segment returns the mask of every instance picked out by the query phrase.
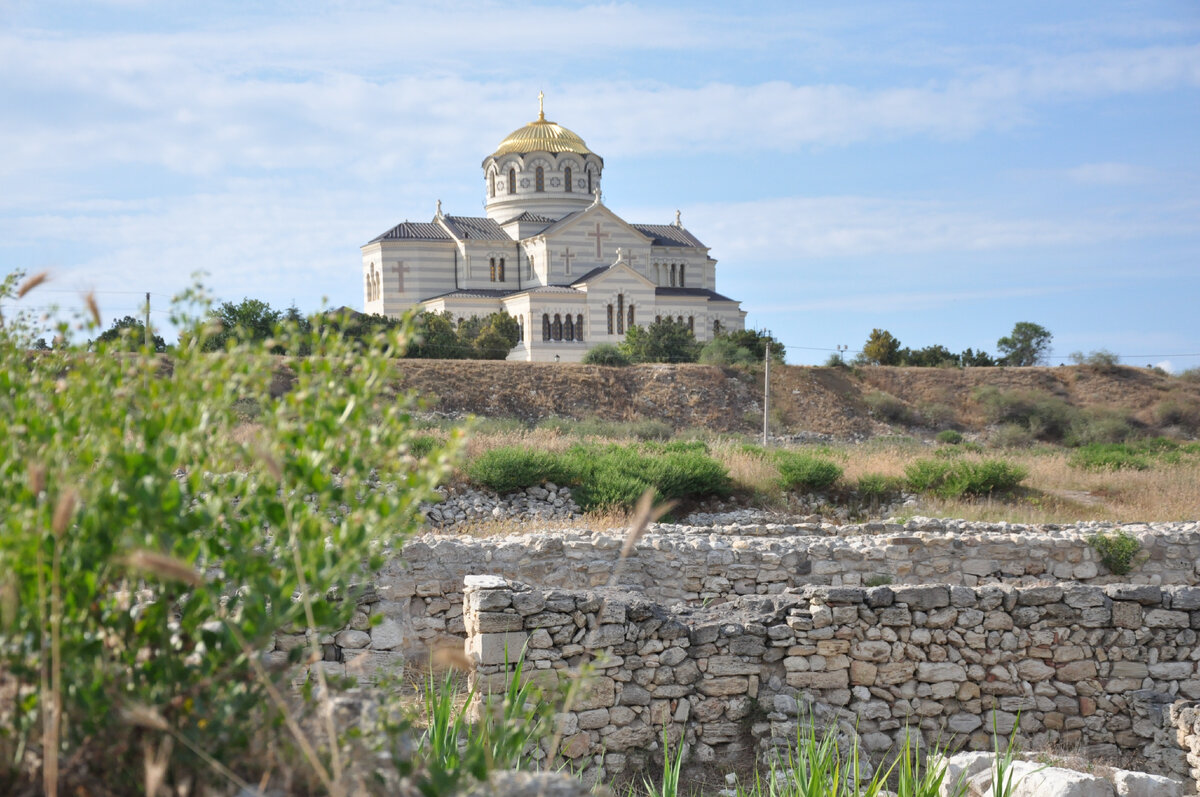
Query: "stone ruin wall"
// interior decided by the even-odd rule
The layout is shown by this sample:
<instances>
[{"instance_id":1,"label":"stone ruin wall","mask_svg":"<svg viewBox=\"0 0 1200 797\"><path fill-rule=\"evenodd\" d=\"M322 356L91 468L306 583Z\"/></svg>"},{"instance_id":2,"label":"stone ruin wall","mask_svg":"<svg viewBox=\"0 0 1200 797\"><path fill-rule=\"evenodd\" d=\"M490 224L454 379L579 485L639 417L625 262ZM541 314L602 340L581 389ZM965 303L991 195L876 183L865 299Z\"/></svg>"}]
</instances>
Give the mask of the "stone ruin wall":
<instances>
[{"instance_id":1,"label":"stone ruin wall","mask_svg":"<svg viewBox=\"0 0 1200 797\"><path fill-rule=\"evenodd\" d=\"M906 523L755 525L712 527L656 525L641 540L613 578L624 535L567 531L487 538L426 534L405 544L401 558L391 560L362 599L353 621L342 632L322 638L327 668L341 672L341 663L356 657L365 676L409 658L424 661L434 647L459 644L466 633L463 617L463 582L466 575L488 573L547 588L590 589L613 582L662 604L714 605L744 595L773 595L807 585L854 586L881 581L975 586L988 583L1033 583L1068 580L1090 583L1200 584L1200 523L1142 524L1121 527L1140 538L1146 558L1128 577L1110 575L1086 540L1100 528L1111 532L1117 527L1088 524L1060 527L917 519ZM280 635L270 656L283 659L289 649L305 643L302 636Z\"/></svg>"},{"instance_id":2,"label":"stone ruin wall","mask_svg":"<svg viewBox=\"0 0 1200 797\"><path fill-rule=\"evenodd\" d=\"M568 711L558 716L562 756L595 777L613 777L646 765L666 722L673 745L683 738L696 761L742 762L793 742L798 725L813 718L820 728L836 722L874 754L887 750L909 729L919 729L927 742L990 751L993 729L1008 735L1020 714L1020 731L1030 748L1079 749L1090 757L1135 759L1139 768L1187 780L1200 759L1200 711L1191 700L1200 697L1199 647L1200 587L1125 584L1029 586L894 585L871 588L810 586L783 594L737 597L718 607L669 609L624 591L539 590L492 575L468 578L466 601L467 652L477 663L473 681L484 690L503 688L514 652L527 646L525 666L546 686L592 668Z\"/></svg>"}]
</instances>

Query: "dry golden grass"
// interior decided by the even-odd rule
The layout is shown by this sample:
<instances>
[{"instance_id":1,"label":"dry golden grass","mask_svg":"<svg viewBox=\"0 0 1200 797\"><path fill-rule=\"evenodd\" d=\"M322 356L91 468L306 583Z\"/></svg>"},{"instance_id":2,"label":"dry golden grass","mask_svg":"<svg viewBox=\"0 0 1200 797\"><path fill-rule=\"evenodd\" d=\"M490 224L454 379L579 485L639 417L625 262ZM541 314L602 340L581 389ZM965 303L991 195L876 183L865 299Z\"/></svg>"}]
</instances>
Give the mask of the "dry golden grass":
<instances>
[{"instance_id":1,"label":"dry golden grass","mask_svg":"<svg viewBox=\"0 0 1200 797\"><path fill-rule=\"evenodd\" d=\"M919 514L976 520L1030 523L1066 523L1084 520L1127 522L1175 521L1200 519L1200 457L1186 457L1174 464L1156 460L1148 471L1089 472L1068 465L1069 449L1033 448L960 453L963 459L1002 459L1025 467L1030 475L1017 495L992 498L947 500L924 496ZM814 447L813 454L835 460L844 470L841 484L852 485L869 473L903 478L906 467L919 459L934 457L936 448L903 439L878 439L864 444ZM780 507L786 500L777 483L778 473L768 457L733 441L718 441L710 444L711 455L725 465L738 488L757 504ZM512 445L561 451L580 441L629 443L637 441L582 438L555 430L537 429L474 436L468 445L468 457L493 448ZM629 516L623 512L607 512L560 524L564 526L607 532L629 526ZM480 523L466 531L483 536L530 531L524 522Z\"/></svg>"}]
</instances>

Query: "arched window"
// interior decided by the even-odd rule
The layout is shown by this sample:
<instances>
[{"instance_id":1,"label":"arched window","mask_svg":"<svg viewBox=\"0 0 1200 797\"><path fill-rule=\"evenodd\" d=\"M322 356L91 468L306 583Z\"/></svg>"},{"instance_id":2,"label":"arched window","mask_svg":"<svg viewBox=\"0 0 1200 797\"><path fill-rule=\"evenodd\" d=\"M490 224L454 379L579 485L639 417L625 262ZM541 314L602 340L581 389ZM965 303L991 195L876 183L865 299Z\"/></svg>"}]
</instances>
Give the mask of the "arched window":
<instances>
[{"instance_id":1,"label":"arched window","mask_svg":"<svg viewBox=\"0 0 1200 797\"><path fill-rule=\"evenodd\" d=\"M685 272L686 264L680 264L679 269L679 287L686 287L685 276Z\"/></svg>"},{"instance_id":2,"label":"arched window","mask_svg":"<svg viewBox=\"0 0 1200 797\"><path fill-rule=\"evenodd\" d=\"M694 335L695 331L694 326L694 317L689 315L688 319L688 324L689 332Z\"/></svg>"},{"instance_id":3,"label":"arched window","mask_svg":"<svg viewBox=\"0 0 1200 797\"><path fill-rule=\"evenodd\" d=\"M508 194L516 194L516 182L515 169L510 168L508 172Z\"/></svg>"},{"instance_id":4,"label":"arched window","mask_svg":"<svg viewBox=\"0 0 1200 797\"><path fill-rule=\"evenodd\" d=\"M543 335L542 337L543 341L547 341L551 340L551 324L549 314L543 314L542 322L543 330Z\"/></svg>"},{"instance_id":5,"label":"arched window","mask_svg":"<svg viewBox=\"0 0 1200 797\"><path fill-rule=\"evenodd\" d=\"M556 341L562 341L563 327L560 314L554 314L552 337Z\"/></svg>"},{"instance_id":6,"label":"arched window","mask_svg":"<svg viewBox=\"0 0 1200 797\"><path fill-rule=\"evenodd\" d=\"M720 335L722 327L719 319L714 319L713 324L713 332L714 336Z\"/></svg>"},{"instance_id":7,"label":"arched window","mask_svg":"<svg viewBox=\"0 0 1200 797\"><path fill-rule=\"evenodd\" d=\"M545 188L544 171L544 167L538 166L535 173L535 190L538 192L544 192Z\"/></svg>"},{"instance_id":8,"label":"arched window","mask_svg":"<svg viewBox=\"0 0 1200 797\"><path fill-rule=\"evenodd\" d=\"M579 313L576 317L575 332L575 340L582 342L584 339L584 328L583 315Z\"/></svg>"},{"instance_id":9,"label":"arched window","mask_svg":"<svg viewBox=\"0 0 1200 797\"><path fill-rule=\"evenodd\" d=\"M613 305L609 304L607 307L607 334L611 335L614 334L614 316Z\"/></svg>"},{"instance_id":10,"label":"arched window","mask_svg":"<svg viewBox=\"0 0 1200 797\"><path fill-rule=\"evenodd\" d=\"M496 258L492 257L490 260L490 281L495 282L497 279L497 269Z\"/></svg>"},{"instance_id":11,"label":"arched window","mask_svg":"<svg viewBox=\"0 0 1200 797\"><path fill-rule=\"evenodd\" d=\"M494 171L489 173L489 197L495 197L496 189L496 175Z\"/></svg>"},{"instance_id":12,"label":"arched window","mask_svg":"<svg viewBox=\"0 0 1200 797\"><path fill-rule=\"evenodd\" d=\"M566 316L564 328L564 336L567 341L570 341L574 339L574 325L572 316L568 313Z\"/></svg>"},{"instance_id":13,"label":"arched window","mask_svg":"<svg viewBox=\"0 0 1200 797\"><path fill-rule=\"evenodd\" d=\"M677 273L676 268L676 264L672 263L670 266L670 286L675 288L676 284Z\"/></svg>"},{"instance_id":14,"label":"arched window","mask_svg":"<svg viewBox=\"0 0 1200 797\"><path fill-rule=\"evenodd\" d=\"M572 192L572 170L569 166L565 168L564 174L565 182L565 192Z\"/></svg>"},{"instance_id":15,"label":"arched window","mask_svg":"<svg viewBox=\"0 0 1200 797\"><path fill-rule=\"evenodd\" d=\"M682 316L677 316L676 321L677 324L681 325L685 322Z\"/></svg>"},{"instance_id":16,"label":"arched window","mask_svg":"<svg viewBox=\"0 0 1200 797\"><path fill-rule=\"evenodd\" d=\"M624 334L624 298L623 294L618 294L617 301L617 334Z\"/></svg>"},{"instance_id":17,"label":"arched window","mask_svg":"<svg viewBox=\"0 0 1200 797\"><path fill-rule=\"evenodd\" d=\"M587 177L588 193L590 195L594 193L593 186L593 178L592 171L588 169Z\"/></svg>"},{"instance_id":18,"label":"arched window","mask_svg":"<svg viewBox=\"0 0 1200 797\"><path fill-rule=\"evenodd\" d=\"M633 327L635 324L635 314L634 305L630 304L628 308L628 327Z\"/></svg>"},{"instance_id":19,"label":"arched window","mask_svg":"<svg viewBox=\"0 0 1200 797\"><path fill-rule=\"evenodd\" d=\"M498 281L502 282L506 282L505 271L505 258L500 258L498 264Z\"/></svg>"},{"instance_id":20,"label":"arched window","mask_svg":"<svg viewBox=\"0 0 1200 797\"><path fill-rule=\"evenodd\" d=\"M518 326L518 341L523 343L524 339L524 315L517 316Z\"/></svg>"},{"instance_id":21,"label":"arched window","mask_svg":"<svg viewBox=\"0 0 1200 797\"><path fill-rule=\"evenodd\" d=\"M660 323L662 319L662 315L656 315L655 318L655 323Z\"/></svg>"}]
</instances>

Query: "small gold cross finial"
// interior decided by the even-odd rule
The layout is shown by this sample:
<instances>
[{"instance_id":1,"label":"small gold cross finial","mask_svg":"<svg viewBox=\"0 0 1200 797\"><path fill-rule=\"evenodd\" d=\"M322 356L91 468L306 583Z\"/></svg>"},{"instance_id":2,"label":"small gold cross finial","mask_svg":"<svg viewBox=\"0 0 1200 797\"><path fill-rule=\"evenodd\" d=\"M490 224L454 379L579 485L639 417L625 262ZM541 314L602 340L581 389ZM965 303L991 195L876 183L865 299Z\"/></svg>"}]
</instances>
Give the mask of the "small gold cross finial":
<instances>
[{"instance_id":1,"label":"small gold cross finial","mask_svg":"<svg viewBox=\"0 0 1200 797\"><path fill-rule=\"evenodd\" d=\"M539 121L543 121L545 120L543 103L544 99L544 95L542 91L539 90L538 98L539 102Z\"/></svg>"}]
</instances>

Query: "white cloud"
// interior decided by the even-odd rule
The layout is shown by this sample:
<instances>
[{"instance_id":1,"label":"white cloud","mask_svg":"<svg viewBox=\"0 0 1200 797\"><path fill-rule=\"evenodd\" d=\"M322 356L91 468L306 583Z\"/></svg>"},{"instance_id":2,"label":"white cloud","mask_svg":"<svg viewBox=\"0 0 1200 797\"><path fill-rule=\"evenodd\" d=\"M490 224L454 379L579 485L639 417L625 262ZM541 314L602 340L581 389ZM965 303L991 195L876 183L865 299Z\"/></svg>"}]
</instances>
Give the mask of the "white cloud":
<instances>
[{"instance_id":1,"label":"white cloud","mask_svg":"<svg viewBox=\"0 0 1200 797\"><path fill-rule=\"evenodd\" d=\"M1153 176L1152 171L1135 165L1124 163L1107 162L1085 164L1069 169L1066 173L1070 180L1084 184L1101 185L1130 185L1145 182Z\"/></svg>"},{"instance_id":2,"label":"white cloud","mask_svg":"<svg viewBox=\"0 0 1200 797\"><path fill-rule=\"evenodd\" d=\"M1176 373L1176 366L1169 360L1163 360L1154 364L1155 367L1167 372L1167 373L1172 374Z\"/></svg>"}]
</instances>

